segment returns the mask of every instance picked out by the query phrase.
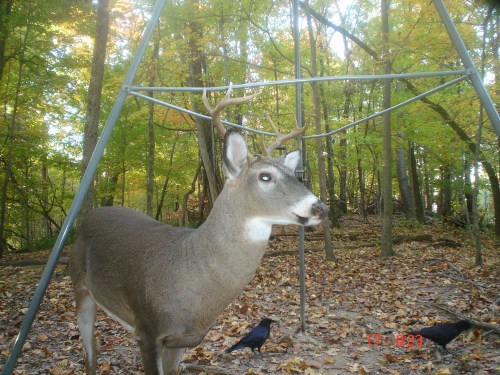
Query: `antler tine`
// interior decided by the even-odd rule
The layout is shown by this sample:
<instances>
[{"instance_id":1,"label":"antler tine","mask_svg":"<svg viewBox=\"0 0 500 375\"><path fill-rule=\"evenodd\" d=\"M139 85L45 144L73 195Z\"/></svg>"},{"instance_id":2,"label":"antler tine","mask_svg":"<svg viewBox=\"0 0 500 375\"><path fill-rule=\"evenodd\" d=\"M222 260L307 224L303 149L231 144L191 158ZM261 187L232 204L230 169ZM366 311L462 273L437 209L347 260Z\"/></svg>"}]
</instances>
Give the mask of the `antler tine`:
<instances>
[{"instance_id":1,"label":"antler tine","mask_svg":"<svg viewBox=\"0 0 500 375\"><path fill-rule=\"evenodd\" d=\"M212 118L214 124L218 130L220 137L223 138L226 132L226 128L222 125L221 118L221 111L226 108L232 105L244 103L252 100L259 95L260 95L261 91L255 93L251 95L241 97L233 98L231 97L232 89L232 85L230 85L223 99L217 104L215 108L212 108L209 103L206 94L206 90L204 89L202 97L202 101Z\"/></svg>"},{"instance_id":2,"label":"antler tine","mask_svg":"<svg viewBox=\"0 0 500 375\"><path fill-rule=\"evenodd\" d=\"M226 130L222 124L220 120L220 110L216 112L217 106L215 110L211 107L208 101L206 94L206 89L203 90L202 100L208 112L212 118L212 120L214 124L218 130L220 136L222 139L225 135Z\"/></svg>"},{"instance_id":3,"label":"antler tine","mask_svg":"<svg viewBox=\"0 0 500 375\"><path fill-rule=\"evenodd\" d=\"M300 137L304 133L307 128L308 124L302 127L299 126L296 120L295 121L296 129L289 133L284 135L279 132L279 131L272 121L268 115L268 119L270 122L271 126L277 135L277 139L269 146L265 150L267 156L271 156L272 152L278 147L286 141L292 139Z\"/></svg>"}]
</instances>

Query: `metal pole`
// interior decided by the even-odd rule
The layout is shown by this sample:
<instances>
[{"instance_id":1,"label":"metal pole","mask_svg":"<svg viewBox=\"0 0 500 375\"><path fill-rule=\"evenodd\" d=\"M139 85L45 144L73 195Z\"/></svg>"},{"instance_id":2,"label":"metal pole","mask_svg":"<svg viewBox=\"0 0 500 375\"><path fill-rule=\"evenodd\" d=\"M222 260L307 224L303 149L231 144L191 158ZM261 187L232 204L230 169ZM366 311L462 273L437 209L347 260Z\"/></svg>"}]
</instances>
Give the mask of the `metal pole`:
<instances>
[{"instance_id":1,"label":"metal pole","mask_svg":"<svg viewBox=\"0 0 500 375\"><path fill-rule=\"evenodd\" d=\"M137 70L164 5L166 0L158 0L153 9L152 15L132 60L121 90L118 94L99 139L94 150L88 166L83 176L78 190L60 231L57 239L25 316L15 343L3 368L2 375L10 375L13 371L35 317L40 304L48 285L72 226L81 207L84 198L93 179L98 164L126 98L128 88L131 84L136 74Z\"/></svg>"},{"instance_id":2,"label":"metal pole","mask_svg":"<svg viewBox=\"0 0 500 375\"><path fill-rule=\"evenodd\" d=\"M309 139L313 138L324 137L334 135L347 129L365 122L389 112L391 112L434 93L444 89L453 85L459 82L468 78L467 76L461 76L451 81L420 94L400 103L356 121L329 132L320 134L314 134L306 136L303 136L303 139Z\"/></svg>"},{"instance_id":3,"label":"metal pole","mask_svg":"<svg viewBox=\"0 0 500 375\"><path fill-rule=\"evenodd\" d=\"M302 76L300 53L300 25L298 0L293 0L293 34L294 44L295 66L295 79L298 80L295 86L296 112L296 119L298 126L302 126L302 93L303 83L301 82ZM305 238L304 227L300 226L299 229L299 268L300 290L300 316L301 322L300 327L301 331L305 332L305 256L304 252ZM306 155L304 151L302 137L299 142L299 150L300 148L302 158L299 172L305 178Z\"/></svg>"},{"instance_id":4,"label":"metal pole","mask_svg":"<svg viewBox=\"0 0 500 375\"><path fill-rule=\"evenodd\" d=\"M432 0L442 20L450 38L460 57L465 68L474 70L472 74L470 74L470 79L478 95L480 100L490 119L498 138L500 138L500 117L490 96L484 85L481 77L476 69L463 41L460 36L446 8L441 0Z\"/></svg>"},{"instance_id":5,"label":"metal pole","mask_svg":"<svg viewBox=\"0 0 500 375\"><path fill-rule=\"evenodd\" d=\"M231 86L234 90L241 89L272 86L296 84L300 83L323 82L354 80L369 80L369 81L385 79L418 78L439 77L445 76L466 75L470 72L465 69L463 70L440 71L430 72L398 73L365 75L350 75L328 76L288 79L271 81L253 82L220 86L204 87L161 87L139 86L132 86L129 90L136 91L149 91L172 92L201 92L205 91L209 92L222 91L226 91Z\"/></svg>"},{"instance_id":6,"label":"metal pole","mask_svg":"<svg viewBox=\"0 0 500 375\"><path fill-rule=\"evenodd\" d=\"M129 94L152 102L169 108L201 118L208 120L212 120L212 117L177 106L173 104L162 101L153 97L141 94L134 91L129 91ZM277 134L251 128L228 121L221 119L221 123L240 129L250 132L262 135L277 137Z\"/></svg>"},{"instance_id":7,"label":"metal pole","mask_svg":"<svg viewBox=\"0 0 500 375\"><path fill-rule=\"evenodd\" d=\"M324 137L334 135L347 129L365 122L382 115L387 112L391 112L400 108L453 85L468 78L468 75L463 75L455 79L411 98L387 109L383 110L334 130L327 133L305 135L301 136L303 140L314 138ZM141 94L135 91L129 91L129 94L176 110L185 113L205 119L211 120L211 117L206 115L195 112L155 98L147 95ZM233 123L222 119L221 122L230 126L254 133L263 135L276 137L277 134L264 131ZM296 85L304 82L308 82L307 79L302 80L292 80ZM386 78L397 77L397 75L386 75ZM169 89L165 87L163 91L167 91ZM173 92L177 88L171 88ZM186 91L184 87L183 89L178 91ZM155 89L150 87L146 89ZM467 73L467 71L463 71L462 72ZM314 80L309 82L315 82Z\"/></svg>"}]
</instances>

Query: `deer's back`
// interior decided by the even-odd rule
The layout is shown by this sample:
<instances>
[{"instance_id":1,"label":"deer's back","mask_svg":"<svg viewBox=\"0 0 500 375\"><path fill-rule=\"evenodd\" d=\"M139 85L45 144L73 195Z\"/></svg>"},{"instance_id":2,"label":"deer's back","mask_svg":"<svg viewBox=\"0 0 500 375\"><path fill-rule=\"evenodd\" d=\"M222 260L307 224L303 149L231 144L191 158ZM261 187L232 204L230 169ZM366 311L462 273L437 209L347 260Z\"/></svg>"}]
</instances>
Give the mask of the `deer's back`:
<instances>
[{"instance_id":1,"label":"deer's back","mask_svg":"<svg viewBox=\"0 0 500 375\"><path fill-rule=\"evenodd\" d=\"M169 284L169 290L176 290L175 284L182 279L184 248L177 243L191 233L191 229L179 228L161 223L143 214L124 207L115 206L96 208L88 213L79 226L70 261L70 272L75 286L90 290L96 301L111 312L118 315L118 310L132 310L154 307L156 297L149 292L158 288L158 283Z\"/></svg>"},{"instance_id":2,"label":"deer's back","mask_svg":"<svg viewBox=\"0 0 500 375\"><path fill-rule=\"evenodd\" d=\"M115 206L111 207L99 207L89 212L85 217L78 230L73 257L85 254L87 267L109 267L126 271L130 267L137 269L143 267L150 267L156 263L175 262L179 256L182 249L176 244L193 231L190 229L174 227L157 221L141 213L125 207Z\"/></svg>"}]
</instances>

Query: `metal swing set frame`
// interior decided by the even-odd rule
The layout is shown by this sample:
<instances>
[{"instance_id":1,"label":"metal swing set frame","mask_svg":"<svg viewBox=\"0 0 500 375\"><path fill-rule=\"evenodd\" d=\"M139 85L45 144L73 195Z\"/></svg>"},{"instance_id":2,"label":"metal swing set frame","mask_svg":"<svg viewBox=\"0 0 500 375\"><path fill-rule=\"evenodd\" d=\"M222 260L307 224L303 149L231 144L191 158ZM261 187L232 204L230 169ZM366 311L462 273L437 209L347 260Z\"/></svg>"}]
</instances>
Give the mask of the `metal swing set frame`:
<instances>
[{"instance_id":1,"label":"metal swing set frame","mask_svg":"<svg viewBox=\"0 0 500 375\"><path fill-rule=\"evenodd\" d=\"M134 79L158 20L167 0L157 0L122 85L113 105L76 194L61 228L57 239L28 308L15 343L3 368L2 375L12 374L53 273L86 194L91 184L98 165L113 129L128 95L151 101L164 106L199 117L210 119L211 117L164 102L141 93L151 91L179 91L202 92L205 88L196 87L155 87L133 86ZM483 107L487 113L497 135L500 140L500 117L479 73L474 64L442 0L432 0L453 45L458 53L463 65L464 70L400 74L362 75L302 78L300 67L299 30L299 0L293 0L293 17L294 21L293 34L295 45L295 79L234 85L232 89L241 89L280 85L295 85L296 113L297 124L302 124L301 102L302 98L302 87L304 83L340 80L376 80L441 76L458 76L448 82L403 102L327 133L301 136L305 139L330 136L416 101L464 80L468 79L473 86ZM305 326L305 271L304 248L304 231L302 226L299 230L300 304L302 330ZM228 86L206 88L206 91L227 91ZM243 127L247 131L274 136L275 134ZM229 126L241 127L242 126L224 121Z\"/></svg>"}]
</instances>

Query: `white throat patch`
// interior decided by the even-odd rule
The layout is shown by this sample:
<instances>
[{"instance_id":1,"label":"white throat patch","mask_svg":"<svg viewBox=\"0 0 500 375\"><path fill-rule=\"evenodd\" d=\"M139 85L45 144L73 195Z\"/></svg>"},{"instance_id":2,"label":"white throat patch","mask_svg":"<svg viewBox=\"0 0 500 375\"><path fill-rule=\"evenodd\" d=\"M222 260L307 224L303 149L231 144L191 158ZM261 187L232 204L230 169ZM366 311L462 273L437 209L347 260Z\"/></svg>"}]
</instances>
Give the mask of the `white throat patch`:
<instances>
[{"instance_id":1,"label":"white throat patch","mask_svg":"<svg viewBox=\"0 0 500 375\"><path fill-rule=\"evenodd\" d=\"M271 234L272 226L271 222L267 219L262 217L255 217L248 220L245 225L245 235L249 241L256 242L267 241Z\"/></svg>"}]
</instances>

